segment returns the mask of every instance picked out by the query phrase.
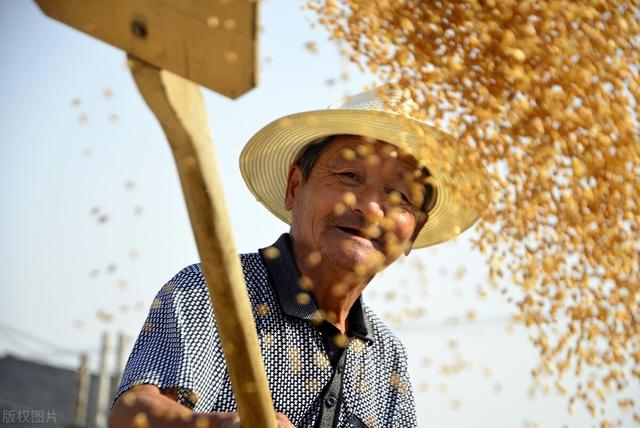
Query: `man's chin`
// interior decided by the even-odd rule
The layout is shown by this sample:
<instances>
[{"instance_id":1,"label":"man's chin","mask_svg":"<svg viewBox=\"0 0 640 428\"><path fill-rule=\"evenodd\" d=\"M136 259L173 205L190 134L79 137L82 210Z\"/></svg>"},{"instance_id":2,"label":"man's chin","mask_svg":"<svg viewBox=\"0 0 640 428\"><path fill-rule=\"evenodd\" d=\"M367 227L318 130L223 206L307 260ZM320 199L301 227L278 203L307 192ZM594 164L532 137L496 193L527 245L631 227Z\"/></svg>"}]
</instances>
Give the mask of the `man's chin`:
<instances>
[{"instance_id":1,"label":"man's chin","mask_svg":"<svg viewBox=\"0 0 640 428\"><path fill-rule=\"evenodd\" d=\"M374 274L380 271L386 267L386 259L384 253L374 248L337 248L333 255L334 263L344 269L360 275L369 276Z\"/></svg>"}]
</instances>

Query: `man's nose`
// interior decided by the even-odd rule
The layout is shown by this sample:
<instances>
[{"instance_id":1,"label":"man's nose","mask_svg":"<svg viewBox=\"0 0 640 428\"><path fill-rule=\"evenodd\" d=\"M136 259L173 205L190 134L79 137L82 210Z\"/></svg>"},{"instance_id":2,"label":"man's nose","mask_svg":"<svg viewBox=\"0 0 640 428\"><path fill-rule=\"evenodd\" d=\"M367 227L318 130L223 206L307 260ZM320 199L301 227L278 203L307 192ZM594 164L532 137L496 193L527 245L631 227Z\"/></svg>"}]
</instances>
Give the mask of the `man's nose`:
<instances>
[{"instance_id":1,"label":"man's nose","mask_svg":"<svg viewBox=\"0 0 640 428\"><path fill-rule=\"evenodd\" d=\"M383 202L380 193L370 188L369 190L363 191L356 195L356 203L354 208L370 223L378 223L384 216Z\"/></svg>"}]
</instances>

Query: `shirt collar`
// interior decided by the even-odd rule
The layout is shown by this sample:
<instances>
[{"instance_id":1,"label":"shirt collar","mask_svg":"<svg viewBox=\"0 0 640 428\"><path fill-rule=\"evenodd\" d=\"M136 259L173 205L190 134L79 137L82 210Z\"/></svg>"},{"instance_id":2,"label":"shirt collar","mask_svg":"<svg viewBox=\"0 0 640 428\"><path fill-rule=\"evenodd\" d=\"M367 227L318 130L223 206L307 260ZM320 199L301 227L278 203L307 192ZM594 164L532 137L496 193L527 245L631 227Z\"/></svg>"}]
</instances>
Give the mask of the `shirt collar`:
<instances>
[{"instance_id":1,"label":"shirt collar","mask_svg":"<svg viewBox=\"0 0 640 428\"><path fill-rule=\"evenodd\" d=\"M289 234L284 232L271 247L260 249L259 252L268 272L270 281L276 292L277 297L284 313L289 316L312 321L318 318L319 310L312 294L308 294L310 298L306 304L298 304L298 294L307 292L300 285L301 275L295 261ZM372 329L368 318L365 314L362 304L362 297L359 297L354 303L348 315L349 323L349 334L368 341L373 341ZM273 253L280 254L275 258ZM270 249L275 248L277 252Z\"/></svg>"}]
</instances>

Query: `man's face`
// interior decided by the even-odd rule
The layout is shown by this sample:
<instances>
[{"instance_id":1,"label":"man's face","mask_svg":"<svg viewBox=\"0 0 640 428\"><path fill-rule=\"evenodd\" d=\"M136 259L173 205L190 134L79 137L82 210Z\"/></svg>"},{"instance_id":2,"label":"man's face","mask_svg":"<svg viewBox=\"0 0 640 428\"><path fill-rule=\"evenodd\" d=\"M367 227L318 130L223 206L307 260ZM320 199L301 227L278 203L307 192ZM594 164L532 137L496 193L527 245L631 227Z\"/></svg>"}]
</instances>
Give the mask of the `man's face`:
<instances>
[{"instance_id":1,"label":"man's face","mask_svg":"<svg viewBox=\"0 0 640 428\"><path fill-rule=\"evenodd\" d=\"M366 142L362 137L346 135L333 137L332 141L320 154L307 180L303 180L301 168L294 166L290 170L285 204L287 209L292 210L292 234L298 247L308 254L315 252L321 256L321 260L349 270L369 273L383 268L395 261L408 247L426 221L419 208L422 204L424 186L418 184L422 177L416 170L416 162L413 157L399 154L394 146L380 142Z\"/></svg>"}]
</instances>

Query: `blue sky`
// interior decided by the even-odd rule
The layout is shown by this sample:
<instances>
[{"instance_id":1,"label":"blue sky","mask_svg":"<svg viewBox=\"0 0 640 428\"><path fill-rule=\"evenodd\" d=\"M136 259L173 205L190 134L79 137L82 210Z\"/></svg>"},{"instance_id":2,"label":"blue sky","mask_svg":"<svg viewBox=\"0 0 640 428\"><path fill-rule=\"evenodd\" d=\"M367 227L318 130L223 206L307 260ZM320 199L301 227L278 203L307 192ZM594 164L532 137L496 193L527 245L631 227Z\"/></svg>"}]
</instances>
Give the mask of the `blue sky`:
<instances>
[{"instance_id":1,"label":"blue sky","mask_svg":"<svg viewBox=\"0 0 640 428\"><path fill-rule=\"evenodd\" d=\"M135 338L142 324L149 304L160 287L183 267L198 260L171 153L160 128L140 96L126 67L124 53L45 17L32 2L4 1L0 2L1 105L0 194L3 205L0 224L0 271L5 281L0 290L0 326L16 328L47 341L46 345L0 334L0 350L68 366L76 365L77 355L63 351L90 350L94 361L101 331L123 331ZM485 427L548 426L590 426L586 411L578 406L575 416L566 415L565 399L553 393L528 399L529 372L536 360L524 329L505 330L512 307L499 292L486 288L484 260L470 249L467 239L471 231L456 242L417 252L374 280L365 299L389 321L408 346L421 426L450 427L481 426ZM310 28L311 15L300 10L301 2L268 0L262 4L260 46L260 86L234 102L205 89L204 93L237 247L245 253L270 244L287 228L253 199L241 180L237 156L252 133L281 115L324 107L345 94L355 92L373 80L346 65L321 29ZM458 375L442 375L440 365L458 361L463 367ZM425 312L421 319L395 322L409 310ZM303 47L307 41L316 41L319 51L314 55ZM611 406L612 415L630 421L630 416ZM478 287L489 291L486 299L478 298ZM347 82L339 78L345 70L351 76ZM425 266L425 281L416 266ZM78 106L71 105L74 98L82 98ZM105 323L99 313L113 317ZM470 310L477 320L466 320ZM640 396L637 384L633 394Z\"/></svg>"}]
</instances>

